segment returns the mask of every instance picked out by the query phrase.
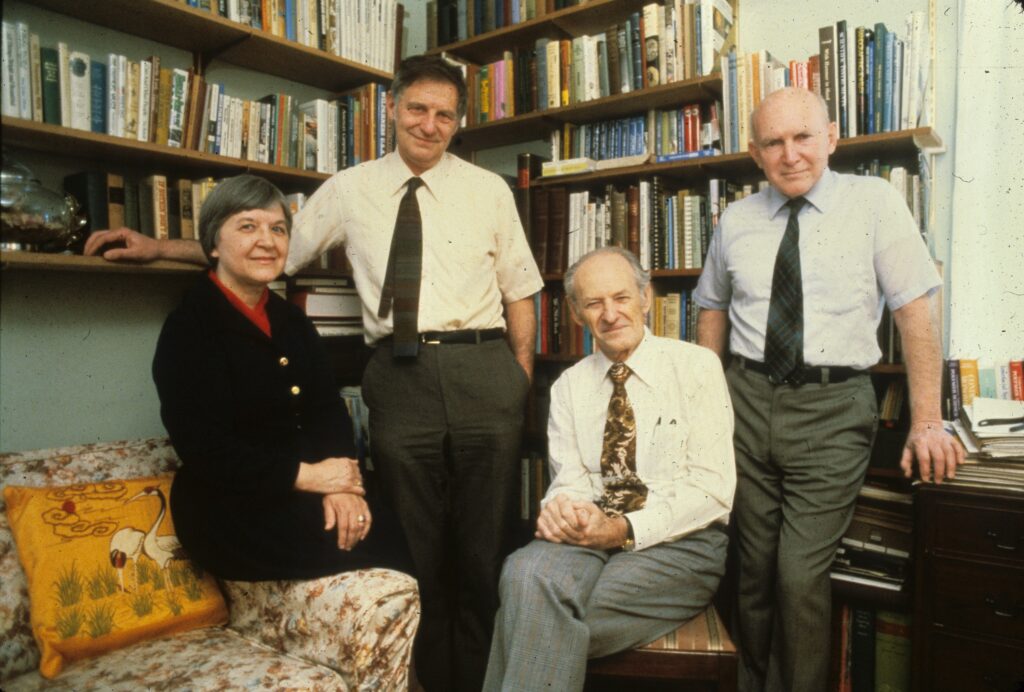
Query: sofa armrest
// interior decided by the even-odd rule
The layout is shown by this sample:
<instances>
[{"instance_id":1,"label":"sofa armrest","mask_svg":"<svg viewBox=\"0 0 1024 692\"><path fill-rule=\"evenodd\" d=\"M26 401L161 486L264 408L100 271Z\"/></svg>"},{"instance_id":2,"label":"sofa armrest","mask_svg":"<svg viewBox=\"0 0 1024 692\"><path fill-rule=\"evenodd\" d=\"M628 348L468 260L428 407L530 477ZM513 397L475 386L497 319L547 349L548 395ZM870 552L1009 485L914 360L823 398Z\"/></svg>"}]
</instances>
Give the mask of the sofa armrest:
<instances>
[{"instance_id":1,"label":"sofa armrest","mask_svg":"<svg viewBox=\"0 0 1024 692\"><path fill-rule=\"evenodd\" d=\"M402 573L384 569L365 569L312 580L253 582L221 581L229 603L230 617L228 626L247 637L338 671L352 688L359 690L407 690L412 645L420 614L418 590L414 579Z\"/></svg>"}]
</instances>

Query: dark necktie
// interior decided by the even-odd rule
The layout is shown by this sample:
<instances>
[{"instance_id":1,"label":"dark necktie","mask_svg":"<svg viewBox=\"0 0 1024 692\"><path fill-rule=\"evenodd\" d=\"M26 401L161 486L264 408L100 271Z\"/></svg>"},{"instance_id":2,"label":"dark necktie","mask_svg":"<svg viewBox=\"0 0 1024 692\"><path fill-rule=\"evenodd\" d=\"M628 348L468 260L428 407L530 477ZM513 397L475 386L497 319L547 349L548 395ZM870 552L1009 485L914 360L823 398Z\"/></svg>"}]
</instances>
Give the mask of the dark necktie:
<instances>
[{"instance_id":1,"label":"dark necktie","mask_svg":"<svg viewBox=\"0 0 1024 692\"><path fill-rule=\"evenodd\" d=\"M393 354L397 357L416 357L418 353L418 309L422 267L422 226L416 191L423 181L417 177L409 178L406 192L399 205L386 273L381 293L378 317L386 318L394 304L393 329Z\"/></svg>"},{"instance_id":2,"label":"dark necktie","mask_svg":"<svg viewBox=\"0 0 1024 692\"><path fill-rule=\"evenodd\" d=\"M799 247L799 232L798 213L806 201L802 196L787 201L790 211L785 233L777 254L774 269L765 344L765 361L770 379L776 383L788 381L794 384L801 384L801 374L803 363L803 305L802 278Z\"/></svg>"},{"instance_id":3,"label":"dark necktie","mask_svg":"<svg viewBox=\"0 0 1024 692\"><path fill-rule=\"evenodd\" d=\"M605 493L597 502L598 507L609 517L614 517L643 508L647 494L647 488L636 474L636 421L625 387L625 383L632 371L622 363L614 363L608 372L613 384L613 390L608 409L601 456L601 470Z\"/></svg>"}]
</instances>

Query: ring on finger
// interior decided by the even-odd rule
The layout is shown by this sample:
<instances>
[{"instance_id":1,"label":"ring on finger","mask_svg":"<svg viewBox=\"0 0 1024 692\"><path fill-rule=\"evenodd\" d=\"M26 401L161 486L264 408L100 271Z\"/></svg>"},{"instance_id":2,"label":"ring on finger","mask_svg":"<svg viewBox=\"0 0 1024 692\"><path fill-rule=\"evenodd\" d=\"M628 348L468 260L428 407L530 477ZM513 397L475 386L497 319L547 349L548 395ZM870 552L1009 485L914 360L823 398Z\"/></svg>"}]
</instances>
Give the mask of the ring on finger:
<instances>
[{"instance_id":1,"label":"ring on finger","mask_svg":"<svg viewBox=\"0 0 1024 692\"><path fill-rule=\"evenodd\" d=\"M366 522L366 517L361 514L357 516L357 522L361 524Z\"/></svg>"}]
</instances>

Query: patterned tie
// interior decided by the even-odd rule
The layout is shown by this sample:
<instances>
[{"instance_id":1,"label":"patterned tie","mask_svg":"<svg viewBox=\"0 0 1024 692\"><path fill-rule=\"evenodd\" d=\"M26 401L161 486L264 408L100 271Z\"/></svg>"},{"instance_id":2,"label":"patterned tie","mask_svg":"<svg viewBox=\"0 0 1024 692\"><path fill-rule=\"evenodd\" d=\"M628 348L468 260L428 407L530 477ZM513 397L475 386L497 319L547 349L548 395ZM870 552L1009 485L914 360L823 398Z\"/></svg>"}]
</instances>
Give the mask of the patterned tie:
<instances>
[{"instance_id":1,"label":"patterned tie","mask_svg":"<svg viewBox=\"0 0 1024 692\"><path fill-rule=\"evenodd\" d=\"M775 261L765 345L765 360L771 380L776 383L788 381L794 384L802 384L803 346L803 307L802 278L799 248L799 232L798 213L806 201L802 196L787 201L790 211L785 233Z\"/></svg>"},{"instance_id":2,"label":"patterned tie","mask_svg":"<svg viewBox=\"0 0 1024 692\"><path fill-rule=\"evenodd\" d=\"M609 517L614 517L643 508L649 490L636 474L636 423L633 410L626 391L625 383L632 371L622 363L614 363L608 372L613 384L613 391L609 404L601 457L601 469L604 486L604 495L597 502L598 507Z\"/></svg>"},{"instance_id":3,"label":"patterned tie","mask_svg":"<svg viewBox=\"0 0 1024 692\"><path fill-rule=\"evenodd\" d=\"M424 183L419 177L409 178L406 192L399 205L386 273L382 289L378 317L386 318L394 302L394 315L393 356L398 357L416 357L418 353L418 322L417 317L421 278L422 256L422 224L415 190Z\"/></svg>"}]
</instances>

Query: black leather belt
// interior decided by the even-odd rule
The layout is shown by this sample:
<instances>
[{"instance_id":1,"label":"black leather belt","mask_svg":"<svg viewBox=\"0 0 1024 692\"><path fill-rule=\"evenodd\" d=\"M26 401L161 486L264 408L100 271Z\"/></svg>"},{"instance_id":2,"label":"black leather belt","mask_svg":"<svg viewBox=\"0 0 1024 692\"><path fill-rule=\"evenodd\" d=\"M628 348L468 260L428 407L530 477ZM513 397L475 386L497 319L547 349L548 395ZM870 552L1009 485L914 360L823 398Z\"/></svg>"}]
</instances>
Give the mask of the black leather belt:
<instances>
[{"instance_id":1,"label":"black leather belt","mask_svg":"<svg viewBox=\"0 0 1024 692\"><path fill-rule=\"evenodd\" d=\"M820 366L808 367L804 366L799 372L799 377L790 376L785 382L792 384L797 382L805 384L820 384L824 385L844 382L855 376L868 375L867 371L844 366ZM769 377L768 369L765 363L748 359L733 353L733 357L740 367Z\"/></svg>"},{"instance_id":2,"label":"black leather belt","mask_svg":"<svg viewBox=\"0 0 1024 692\"><path fill-rule=\"evenodd\" d=\"M453 344L479 344L483 342L504 338L504 331L501 327L481 330L463 330L423 332L418 335L419 344L428 345ZM389 335L377 341L381 345L389 343L394 339Z\"/></svg>"}]
</instances>

